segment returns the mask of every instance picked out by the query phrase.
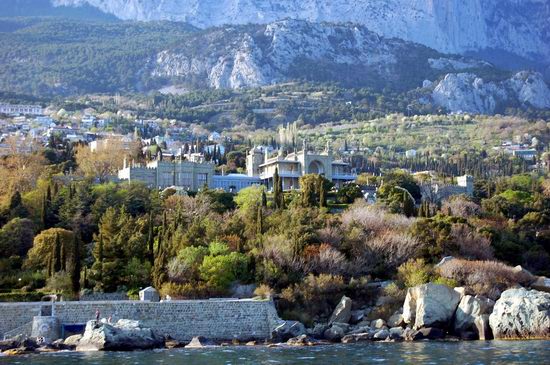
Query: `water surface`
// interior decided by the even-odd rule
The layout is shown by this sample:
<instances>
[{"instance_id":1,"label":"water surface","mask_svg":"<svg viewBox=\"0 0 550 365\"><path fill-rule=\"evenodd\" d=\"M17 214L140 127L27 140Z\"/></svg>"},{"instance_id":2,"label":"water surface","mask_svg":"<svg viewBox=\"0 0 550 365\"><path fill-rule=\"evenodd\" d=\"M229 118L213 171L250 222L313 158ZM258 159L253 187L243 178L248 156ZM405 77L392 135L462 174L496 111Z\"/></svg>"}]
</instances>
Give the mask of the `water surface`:
<instances>
[{"instance_id":1,"label":"water surface","mask_svg":"<svg viewBox=\"0 0 550 365\"><path fill-rule=\"evenodd\" d=\"M550 341L491 341L485 342L478 341L474 342L418 342L396 343L370 343L347 345L336 345L302 348L231 347L220 347L208 349L192 349L164 350L141 352L81 353L71 352L31 355L19 357L0 357L0 365L8 364L57 365L118 365L181 364L189 365L244 364L334 364L338 365L357 364L535 364L539 365L550 364Z\"/></svg>"}]
</instances>

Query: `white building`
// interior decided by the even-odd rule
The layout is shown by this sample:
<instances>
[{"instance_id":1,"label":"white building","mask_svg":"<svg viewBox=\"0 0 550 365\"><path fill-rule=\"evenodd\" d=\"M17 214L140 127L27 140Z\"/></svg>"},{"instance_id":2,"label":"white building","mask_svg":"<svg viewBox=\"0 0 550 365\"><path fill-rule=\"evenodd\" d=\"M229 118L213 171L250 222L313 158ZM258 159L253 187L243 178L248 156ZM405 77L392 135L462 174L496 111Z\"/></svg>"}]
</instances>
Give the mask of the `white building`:
<instances>
[{"instance_id":1,"label":"white building","mask_svg":"<svg viewBox=\"0 0 550 365\"><path fill-rule=\"evenodd\" d=\"M283 190L299 189L299 178L304 175L309 174L318 174L333 182L336 187L340 187L347 182L354 181L357 177L355 173L351 171L350 165L342 161L335 161L329 147L322 153L309 152L306 143L304 143L303 150L284 155L280 149L276 156L270 156L268 150L263 151L257 148L252 149L247 156L247 175L251 177L258 177L270 190L273 186L273 177L277 169L282 180Z\"/></svg>"},{"instance_id":2,"label":"white building","mask_svg":"<svg viewBox=\"0 0 550 365\"><path fill-rule=\"evenodd\" d=\"M0 104L0 114L12 114L35 115L43 115L43 108L39 105L20 105L4 104Z\"/></svg>"}]
</instances>

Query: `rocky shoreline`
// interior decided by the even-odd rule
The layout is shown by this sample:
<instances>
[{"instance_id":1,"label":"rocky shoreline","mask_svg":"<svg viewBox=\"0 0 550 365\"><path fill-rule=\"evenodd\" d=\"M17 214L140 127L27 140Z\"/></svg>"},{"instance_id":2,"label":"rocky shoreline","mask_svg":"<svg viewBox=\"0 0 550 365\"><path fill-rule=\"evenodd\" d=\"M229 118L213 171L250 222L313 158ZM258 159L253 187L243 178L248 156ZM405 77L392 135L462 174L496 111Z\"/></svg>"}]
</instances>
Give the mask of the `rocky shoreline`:
<instances>
[{"instance_id":1,"label":"rocky shoreline","mask_svg":"<svg viewBox=\"0 0 550 365\"><path fill-rule=\"evenodd\" d=\"M76 335L47 344L30 338L0 341L0 352L4 355L17 355L61 351L123 351L184 348L199 348L237 345L279 347L311 346L338 343L344 344L377 341L388 342L430 340L456 341L464 340L517 339L550 339L550 293L533 289L515 288L504 291L496 302L491 299L467 294L464 288L451 288L444 285L430 283L409 288L402 308L386 319L366 320L365 310L352 310L354 301L344 296L334 310L328 322L315 324L311 329L296 321L282 321L273 329L271 338L262 343L254 340L246 341L216 342L200 336L194 338L189 342L182 342L163 336L144 326L138 321L122 319L113 324L102 321L88 321L83 335Z\"/></svg>"}]
</instances>

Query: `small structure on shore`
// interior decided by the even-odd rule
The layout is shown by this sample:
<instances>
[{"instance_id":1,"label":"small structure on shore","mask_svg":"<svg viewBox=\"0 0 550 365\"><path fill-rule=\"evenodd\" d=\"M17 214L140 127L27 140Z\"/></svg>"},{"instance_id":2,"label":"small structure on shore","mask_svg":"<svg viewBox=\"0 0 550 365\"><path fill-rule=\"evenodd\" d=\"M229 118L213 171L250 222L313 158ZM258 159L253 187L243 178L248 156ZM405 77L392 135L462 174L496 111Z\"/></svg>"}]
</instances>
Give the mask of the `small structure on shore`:
<instances>
[{"instance_id":1,"label":"small structure on shore","mask_svg":"<svg viewBox=\"0 0 550 365\"><path fill-rule=\"evenodd\" d=\"M139 297L140 301L160 302L160 296L157 290L150 286L139 292Z\"/></svg>"}]
</instances>

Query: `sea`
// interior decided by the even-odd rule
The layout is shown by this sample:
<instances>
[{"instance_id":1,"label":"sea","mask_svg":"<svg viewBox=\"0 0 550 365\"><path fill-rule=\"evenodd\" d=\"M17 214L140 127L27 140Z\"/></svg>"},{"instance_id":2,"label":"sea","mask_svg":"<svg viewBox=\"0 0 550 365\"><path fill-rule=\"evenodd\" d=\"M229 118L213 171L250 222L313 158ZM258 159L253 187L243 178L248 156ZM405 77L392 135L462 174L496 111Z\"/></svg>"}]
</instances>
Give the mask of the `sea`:
<instances>
[{"instance_id":1,"label":"sea","mask_svg":"<svg viewBox=\"0 0 550 365\"><path fill-rule=\"evenodd\" d=\"M503 341L431 342L406 342L396 343L374 342L354 344L342 344L292 348L286 347L276 347L272 348L261 346L248 347L244 346L218 347L198 349L181 349L128 352L68 352L46 353L12 357L0 357L0 365L30 364L36 365L125 365L180 364L184 365L249 364L333 364L338 365L361 364L525 364L550 365L550 341Z\"/></svg>"}]
</instances>

